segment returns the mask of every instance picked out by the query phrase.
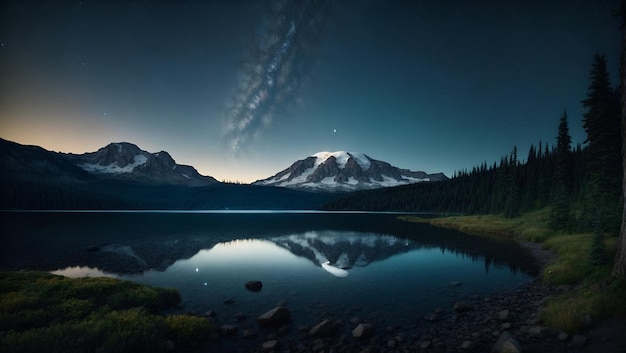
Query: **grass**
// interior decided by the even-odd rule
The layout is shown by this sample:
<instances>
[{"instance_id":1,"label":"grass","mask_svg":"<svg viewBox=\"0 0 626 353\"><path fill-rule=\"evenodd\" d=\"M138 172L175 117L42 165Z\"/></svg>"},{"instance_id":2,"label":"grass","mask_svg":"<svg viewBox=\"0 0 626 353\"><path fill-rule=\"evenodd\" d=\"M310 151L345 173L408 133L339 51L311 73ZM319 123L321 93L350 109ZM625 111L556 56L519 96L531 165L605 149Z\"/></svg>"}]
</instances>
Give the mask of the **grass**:
<instances>
[{"instance_id":1,"label":"grass","mask_svg":"<svg viewBox=\"0 0 626 353\"><path fill-rule=\"evenodd\" d=\"M0 333L0 352L134 352L141 351L162 352L167 350L166 340L174 341L181 345L195 344L206 338L213 328L206 319L184 315L164 316L159 313L180 303L180 296L177 290L157 288L110 278L87 278L73 279L35 271L0 272Z\"/></svg>"},{"instance_id":2,"label":"grass","mask_svg":"<svg viewBox=\"0 0 626 353\"><path fill-rule=\"evenodd\" d=\"M588 323L588 318L595 320L613 316L626 317L626 280L611 280L610 273L618 240L616 235L605 235L604 245L606 249L604 265L593 265L590 257L594 235L590 233L571 234L551 230L548 225L549 208L523 214L511 219L499 215L461 216L435 218L401 217L407 221L428 223L436 226L456 229L467 233L481 236L510 239L542 243L542 248L550 250L556 255L556 260L545 268L540 278L547 284L556 285L569 285L572 289L564 294L550 298L542 315L545 323L550 326L569 333L577 332Z\"/></svg>"},{"instance_id":3,"label":"grass","mask_svg":"<svg viewBox=\"0 0 626 353\"><path fill-rule=\"evenodd\" d=\"M499 238L503 237L534 242L540 242L556 234L547 227L548 215L548 209L541 210L527 213L515 218L505 218L499 215L454 216L437 218L423 218L412 216L405 216L400 218L408 221L428 223L440 227L456 229L471 234L483 236L491 236Z\"/></svg>"}]
</instances>

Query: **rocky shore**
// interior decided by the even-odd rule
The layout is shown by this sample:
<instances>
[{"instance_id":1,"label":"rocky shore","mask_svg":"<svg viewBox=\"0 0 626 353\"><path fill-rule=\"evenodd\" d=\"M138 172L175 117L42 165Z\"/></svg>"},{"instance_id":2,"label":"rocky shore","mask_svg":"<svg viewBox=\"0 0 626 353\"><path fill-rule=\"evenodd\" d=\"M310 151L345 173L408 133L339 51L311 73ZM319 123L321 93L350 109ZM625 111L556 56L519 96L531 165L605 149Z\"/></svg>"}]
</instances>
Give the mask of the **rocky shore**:
<instances>
[{"instance_id":1,"label":"rocky shore","mask_svg":"<svg viewBox=\"0 0 626 353\"><path fill-rule=\"evenodd\" d=\"M541 313L549 296L571 290L568 286L551 286L543 284L538 277L522 286L488 296L477 295L454 303L451 307L434 308L429 312L419 314L410 322L403 321L391 326L378 322L376 313L365 308L357 311L337 311L327 310L320 314L320 320L306 325L295 325L291 319L296 313L291 313L287 304L276 306L257 318L250 318L244 312L228 318L223 318L213 310L204 314L218 329L211 342L198 351L243 352L455 352L590 352L591 347L600 347L602 343L617 339L614 331L604 332L602 338L593 333L572 335L549 328L541 321ZM541 267L551 262L554 257L551 253L543 250L536 243L521 244L528 248ZM463 282L454 282L449 286L461 286ZM318 309L324 311L323 302Z\"/></svg>"},{"instance_id":2,"label":"rocky shore","mask_svg":"<svg viewBox=\"0 0 626 353\"><path fill-rule=\"evenodd\" d=\"M381 327L373 320L368 320L366 316L342 317L336 313L327 313L328 317L306 326L292 327L287 308L279 307L270 310L255 320L245 320L245 315L239 315L239 325L236 318L222 319L212 311L206 314L207 318L215 323L221 334L205 349L226 352L482 352L499 351L506 346L506 352L580 352L588 343L587 337L580 335L571 336L547 327L541 322L540 313L548 296L569 288L545 286L537 279L520 288L488 297L476 296L470 300L459 302L448 308L433 308L432 312L416 316L414 322L402 325ZM274 322L270 317L278 315Z\"/></svg>"}]
</instances>

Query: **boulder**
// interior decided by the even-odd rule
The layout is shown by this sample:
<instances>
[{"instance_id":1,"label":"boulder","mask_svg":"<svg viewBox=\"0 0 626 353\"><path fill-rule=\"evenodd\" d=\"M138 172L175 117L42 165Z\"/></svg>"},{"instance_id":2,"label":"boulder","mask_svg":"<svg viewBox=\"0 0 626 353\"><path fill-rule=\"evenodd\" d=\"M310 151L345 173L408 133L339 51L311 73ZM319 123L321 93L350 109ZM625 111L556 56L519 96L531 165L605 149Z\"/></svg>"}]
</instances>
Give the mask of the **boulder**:
<instances>
[{"instance_id":1,"label":"boulder","mask_svg":"<svg viewBox=\"0 0 626 353\"><path fill-rule=\"evenodd\" d=\"M250 281L246 283L245 282L245 287L250 291L254 292L258 292L261 291L262 287L263 286L261 281L253 280L255 281Z\"/></svg>"},{"instance_id":2,"label":"boulder","mask_svg":"<svg viewBox=\"0 0 626 353\"><path fill-rule=\"evenodd\" d=\"M528 335L532 337L544 338L550 335L551 331L550 329L544 326L536 325L538 326L533 326L528 329Z\"/></svg>"},{"instance_id":3,"label":"boulder","mask_svg":"<svg viewBox=\"0 0 626 353\"><path fill-rule=\"evenodd\" d=\"M328 320L324 320L309 330L308 336L312 338L323 338L332 336L336 333L337 329L335 322Z\"/></svg>"},{"instance_id":4,"label":"boulder","mask_svg":"<svg viewBox=\"0 0 626 353\"><path fill-rule=\"evenodd\" d=\"M279 346L279 341L275 340L271 340L264 342L262 345L262 349L265 351L272 351L278 348Z\"/></svg>"},{"instance_id":5,"label":"boulder","mask_svg":"<svg viewBox=\"0 0 626 353\"><path fill-rule=\"evenodd\" d=\"M365 323L361 323L356 326L356 327L352 332L352 336L357 339L365 339L373 335L375 331L373 325Z\"/></svg>"},{"instance_id":6,"label":"boulder","mask_svg":"<svg viewBox=\"0 0 626 353\"><path fill-rule=\"evenodd\" d=\"M518 341L511 337L507 340L504 343L502 347L499 352L500 353L522 353L523 351L521 346Z\"/></svg>"},{"instance_id":7,"label":"boulder","mask_svg":"<svg viewBox=\"0 0 626 353\"><path fill-rule=\"evenodd\" d=\"M263 314L257 318L257 325L264 327L278 326L290 322L290 312L287 308L283 307L276 307Z\"/></svg>"},{"instance_id":8,"label":"boulder","mask_svg":"<svg viewBox=\"0 0 626 353\"><path fill-rule=\"evenodd\" d=\"M498 353L500 352L503 346L506 341L513 337L511 333L508 331L506 331L501 334L496 342L492 348L491 352Z\"/></svg>"},{"instance_id":9,"label":"boulder","mask_svg":"<svg viewBox=\"0 0 626 353\"><path fill-rule=\"evenodd\" d=\"M457 281L450 281L449 284L450 287L457 287L461 285L461 282Z\"/></svg>"},{"instance_id":10,"label":"boulder","mask_svg":"<svg viewBox=\"0 0 626 353\"><path fill-rule=\"evenodd\" d=\"M511 319L511 315L509 310L503 310L498 313L498 320L503 322Z\"/></svg>"},{"instance_id":11,"label":"boulder","mask_svg":"<svg viewBox=\"0 0 626 353\"><path fill-rule=\"evenodd\" d=\"M454 310L457 312L463 312L471 310L471 307L468 305L462 302L458 302L454 304Z\"/></svg>"},{"instance_id":12,"label":"boulder","mask_svg":"<svg viewBox=\"0 0 626 353\"><path fill-rule=\"evenodd\" d=\"M460 348L465 351L471 351L475 349L476 348L476 344L474 342L467 340L462 343Z\"/></svg>"},{"instance_id":13,"label":"boulder","mask_svg":"<svg viewBox=\"0 0 626 353\"><path fill-rule=\"evenodd\" d=\"M253 339L253 338L257 337L257 332L252 329L248 328L246 329L244 329L242 334L243 338L249 339Z\"/></svg>"}]
</instances>

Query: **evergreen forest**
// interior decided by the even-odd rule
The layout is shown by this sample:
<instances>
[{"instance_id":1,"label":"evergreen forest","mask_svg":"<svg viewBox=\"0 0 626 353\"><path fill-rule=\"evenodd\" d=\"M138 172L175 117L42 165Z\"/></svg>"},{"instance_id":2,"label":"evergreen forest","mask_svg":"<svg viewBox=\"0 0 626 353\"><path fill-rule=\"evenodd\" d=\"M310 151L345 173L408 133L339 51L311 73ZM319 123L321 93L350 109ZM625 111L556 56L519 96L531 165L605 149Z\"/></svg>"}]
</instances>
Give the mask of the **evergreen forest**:
<instances>
[{"instance_id":1,"label":"evergreen forest","mask_svg":"<svg viewBox=\"0 0 626 353\"><path fill-rule=\"evenodd\" d=\"M591 69L587 96L580 102L586 110L581 120L586 136L584 143L572 147L567 111L560 116L555 142L532 144L524 161L516 147L499 161L489 165L485 162L471 170L458 171L451 179L444 181L412 184L398 187L356 192L343 196L325 205L325 210L351 210L480 214L500 214L512 218L524 212L550 207L549 223L553 229L571 231L590 231L618 233L621 220L622 145L619 88L611 86L606 60L602 54L596 54Z\"/></svg>"}]
</instances>

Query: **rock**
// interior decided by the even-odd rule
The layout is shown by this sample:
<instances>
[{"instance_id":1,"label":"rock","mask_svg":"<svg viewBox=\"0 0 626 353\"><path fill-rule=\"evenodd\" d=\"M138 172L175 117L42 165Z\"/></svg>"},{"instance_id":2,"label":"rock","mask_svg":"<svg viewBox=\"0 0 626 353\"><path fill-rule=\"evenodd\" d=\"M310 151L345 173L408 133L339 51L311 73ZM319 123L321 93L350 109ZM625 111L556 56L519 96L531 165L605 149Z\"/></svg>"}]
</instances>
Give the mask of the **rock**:
<instances>
[{"instance_id":1,"label":"rock","mask_svg":"<svg viewBox=\"0 0 626 353\"><path fill-rule=\"evenodd\" d=\"M326 350L327 346L323 339L316 339L314 342L312 349L313 352L321 352Z\"/></svg>"},{"instance_id":2,"label":"rock","mask_svg":"<svg viewBox=\"0 0 626 353\"><path fill-rule=\"evenodd\" d=\"M457 281L450 281L449 284L450 287L457 287L461 285L461 282Z\"/></svg>"},{"instance_id":3,"label":"rock","mask_svg":"<svg viewBox=\"0 0 626 353\"><path fill-rule=\"evenodd\" d=\"M362 322L362 318L358 317L354 317L350 319L349 322L353 324L358 324Z\"/></svg>"},{"instance_id":4,"label":"rock","mask_svg":"<svg viewBox=\"0 0 626 353\"><path fill-rule=\"evenodd\" d=\"M250 339L254 338L257 336L257 332L251 329L245 329L242 333L243 338Z\"/></svg>"},{"instance_id":5,"label":"rock","mask_svg":"<svg viewBox=\"0 0 626 353\"><path fill-rule=\"evenodd\" d=\"M501 321L509 321L511 317L509 310L503 310L498 313L498 320Z\"/></svg>"},{"instance_id":6,"label":"rock","mask_svg":"<svg viewBox=\"0 0 626 353\"><path fill-rule=\"evenodd\" d=\"M377 353L378 351L376 347L376 346L371 345L362 350L360 353Z\"/></svg>"},{"instance_id":7,"label":"rock","mask_svg":"<svg viewBox=\"0 0 626 353\"><path fill-rule=\"evenodd\" d=\"M572 345L576 347L577 348L581 348L585 346L587 342L587 338L585 336L581 335L574 335L572 338Z\"/></svg>"},{"instance_id":8,"label":"rock","mask_svg":"<svg viewBox=\"0 0 626 353\"><path fill-rule=\"evenodd\" d=\"M462 302L458 302L454 304L454 310L457 312L463 312L471 310L471 307L468 305Z\"/></svg>"},{"instance_id":9,"label":"rock","mask_svg":"<svg viewBox=\"0 0 626 353\"><path fill-rule=\"evenodd\" d=\"M542 321L539 315L535 315L534 317L527 320L527 325L533 326L538 324Z\"/></svg>"},{"instance_id":10,"label":"rock","mask_svg":"<svg viewBox=\"0 0 626 353\"><path fill-rule=\"evenodd\" d=\"M512 338L512 334L508 331L506 331L501 334L496 342L492 348L491 352L500 352L504 344L508 339Z\"/></svg>"},{"instance_id":11,"label":"rock","mask_svg":"<svg viewBox=\"0 0 626 353\"><path fill-rule=\"evenodd\" d=\"M352 336L357 339L365 339L373 335L375 331L373 325L365 323L361 323L355 327L352 332Z\"/></svg>"},{"instance_id":12,"label":"rock","mask_svg":"<svg viewBox=\"0 0 626 353\"><path fill-rule=\"evenodd\" d=\"M165 342L166 346L166 351L171 352L175 351L175 344L172 340L168 340Z\"/></svg>"},{"instance_id":13,"label":"rock","mask_svg":"<svg viewBox=\"0 0 626 353\"><path fill-rule=\"evenodd\" d=\"M424 341L419 344L419 348L422 350L428 349L432 345L431 341Z\"/></svg>"},{"instance_id":14,"label":"rock","mask_svg":"<svg viewBox=\"0 0 626 353\"><path fill-rule=\"evenodd\" d=\"M533 326L528 329L528 335L532 337L537 337L542 338L547 336L550 334L550 330L547 327L543 326Z\"/></svg>"},{"instance_id":15,"label":"rock","mask_svg":"<svg viewBox=\"0 0 626 353\"><path fill-rule=\"evenodd\" d=\"M222 302L227 305L231 305L235 303L235 300L233 298L230 298L226 299Z\"/></svg>"},{"instance_id":16,"label":"rock","mask_svg":"<svg viewBox=\"0 0 626 353\"><path fill-rule=\"evenodd\" d=\"M323 338L332 336L336 333L337 329L335 322L328 320L324 320L309 330L308 336L314 338Z\"/></svg>"},{"instance_id":17,"label":"rock","mask_svg":"<svg viewBox=\"0 0 626 353\"><path fill-rule=\"evenodd\" d=\"M222 333L226 336L235 336L237 332L237 327L233 325L230 325L226 324L221 326Z\"/></svg>"},{"instance_id":18,"label":"rock","mask_svg":"<svg viewBox=\"0 0 626 353\"><path fill-rule=\"evenodd\" d=\"M569 334L568 334L564 332L560 332L558 335L558 339L561 341L565 341L569 338Z\"/></svg>"},{"instance_id":19,"label":"rock","mask_svg":"<svg viewBox=\"0 0 626 353\"><path fill-rule=\"evenodd\" d=\"M209 310L205 312L205 317L209 318L213 318L217 316L217 313L216 312L212 310Z\"/></svg>"},{"instance_id":20,"label":"rock","mask_svg":"<svg viewBox=\"0 0 626 353\"><path fill-rule=\"evenodd\" d=\"M272 351L278 348L279 346L279 342L276 340L271 340L264 342L262 345L262 347L264 351Z\"/></svg>"},{"instance_id":21,"label":"rock","mask_svg":"<svg viewBox=\"0 0 626 353\"><path fill-rule=\"evenodd\" d=\"M263 314L257 318L257 324L263 327L278 326L290 322L290 312L287 308L283 307L276 307Z\"/></svg>"},{"instance_id":22,"label":"rock","mask_svg":"<svg viewBox=\"0 0 626 353\"><path fill-rule=\"evenodd\" d=\"M506 341L504 343L499 353L522 353L522 348L518 341L511 337Z\"/></svg>"},{"instance_id":23,"label":"rock","mask_svg":"<svg viewBox=\"0 0 626 353\"><path fill-rule=\"evenodd\" d=\"M431 314L430 316L426 316L425 319L426 320L430 322L436 322L440 320L440 316L437 314Z\"/></svg>"},{"instance_id":24,"label":"rock","mask_svg":"<svg viewBox=\"0 0 626 353\"><path fill-rule=\"evenodd\" d=\"M250 291L254 292L258 292L261 291L262 287L262 283L261 281L253 280L255 281L250 281L246 283L245 282L245 287Z\"/></svg>"},{"instance_id":25,"label":"rock","mask_svg":"<svg viewBox=\"0 0 626 353\"><path fill-rule=\"evenodd\" d=\"M394 339L390 339L389 341L388 339L387 345L388 347L393 348L397 345L397 343Z\"/></svg>"},{"instance_id":26,"label":"rock","mask_svg":"<svg viewBox=\"0 0 626 353\"><path fill-rule=\"evenodd\" d=\"M466 351L470 351L475 349L476 348L476 344L474 342L466 340L461 345L461 349L465 350Z\"/></svg>"}]
</instances>

